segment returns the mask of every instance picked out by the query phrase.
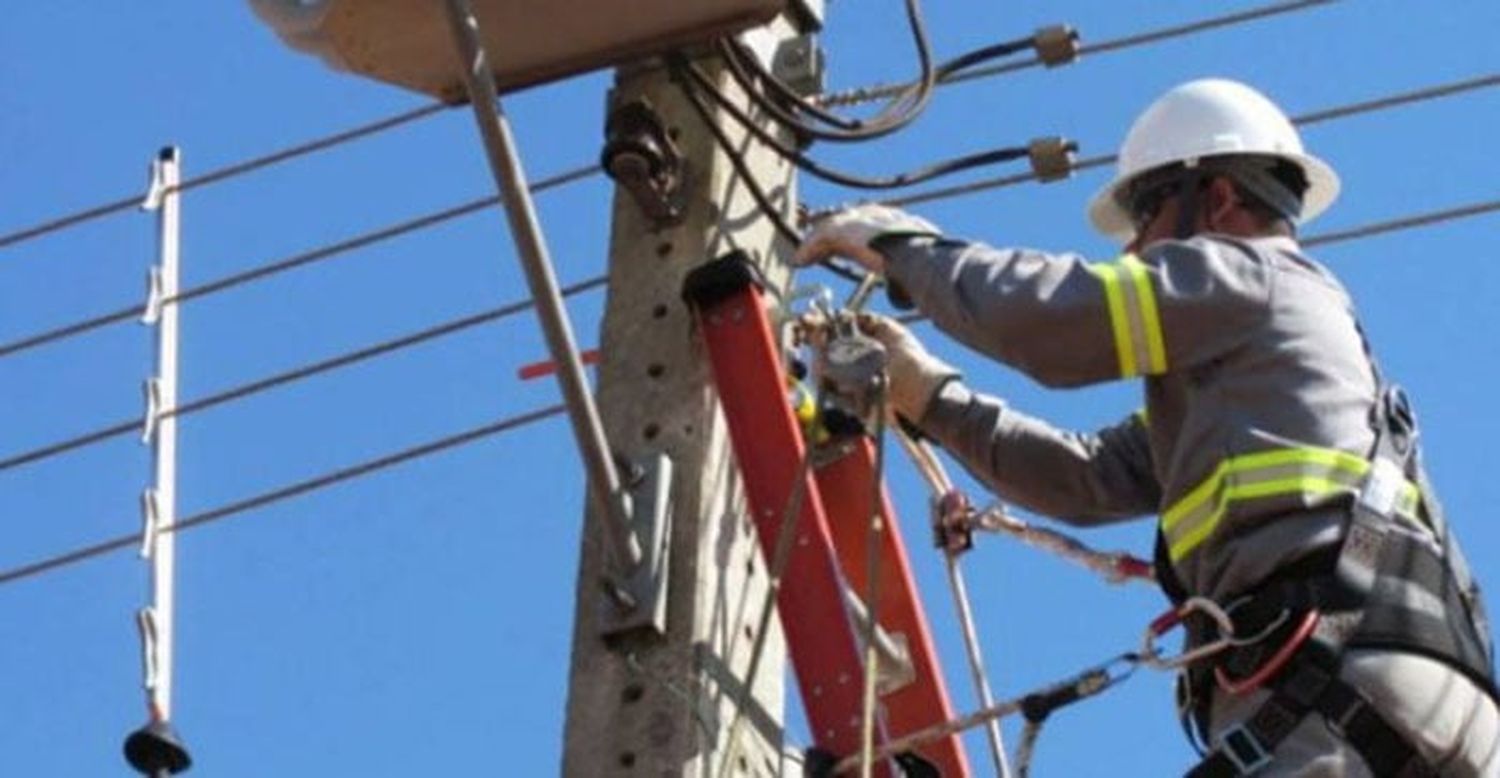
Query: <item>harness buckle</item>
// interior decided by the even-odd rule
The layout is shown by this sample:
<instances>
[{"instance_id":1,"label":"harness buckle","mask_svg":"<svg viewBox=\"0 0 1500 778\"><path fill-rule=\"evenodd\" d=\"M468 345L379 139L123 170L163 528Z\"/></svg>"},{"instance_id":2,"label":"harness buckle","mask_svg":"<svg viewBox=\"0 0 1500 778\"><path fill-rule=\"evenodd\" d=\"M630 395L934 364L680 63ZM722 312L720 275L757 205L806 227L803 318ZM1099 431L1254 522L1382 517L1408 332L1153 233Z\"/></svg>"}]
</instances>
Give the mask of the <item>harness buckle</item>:
<instances>
[{"instance_id":1,"label":"harness buckle","mask_svg":"<svg viewBox=\"0 0 1500 778\"><path fill-rule=\"evenodd\" d=\"M1243 723L1238 723L1225 730L1220 737L1220 751L1235 767L1240 775L1251 775L1269 765L1273 761L1270 753Z\"/></svg>"}]
</instances>

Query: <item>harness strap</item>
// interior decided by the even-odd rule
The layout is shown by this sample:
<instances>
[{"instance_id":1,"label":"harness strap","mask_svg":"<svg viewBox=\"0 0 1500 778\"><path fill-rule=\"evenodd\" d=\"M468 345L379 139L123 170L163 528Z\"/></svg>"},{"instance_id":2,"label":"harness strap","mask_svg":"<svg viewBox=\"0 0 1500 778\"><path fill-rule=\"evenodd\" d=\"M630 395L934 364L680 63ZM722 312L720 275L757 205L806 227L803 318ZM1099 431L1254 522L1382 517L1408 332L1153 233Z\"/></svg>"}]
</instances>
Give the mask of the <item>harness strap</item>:
<instances>
[{"instance_id":1,"label":"harness strap","mask_svg":"<svg viewBox=\"0 0 1500 778\"><path fill-rule=\"evenodd\" d=\"M1338 661L1328 649L1310 647L1304 650L1271 686L1273 695L1244 722L1223 732L1215 749L1187 774L1185 778L1234 778L1251 775L1270 764L1273 752L1307 716L1315 712L1323 716L1331 728L1355 750L1373 774L1381 778L1434 778L1439 774L1379 712L1365 696L1337 676Z\"/></svg>"}]
</instances>

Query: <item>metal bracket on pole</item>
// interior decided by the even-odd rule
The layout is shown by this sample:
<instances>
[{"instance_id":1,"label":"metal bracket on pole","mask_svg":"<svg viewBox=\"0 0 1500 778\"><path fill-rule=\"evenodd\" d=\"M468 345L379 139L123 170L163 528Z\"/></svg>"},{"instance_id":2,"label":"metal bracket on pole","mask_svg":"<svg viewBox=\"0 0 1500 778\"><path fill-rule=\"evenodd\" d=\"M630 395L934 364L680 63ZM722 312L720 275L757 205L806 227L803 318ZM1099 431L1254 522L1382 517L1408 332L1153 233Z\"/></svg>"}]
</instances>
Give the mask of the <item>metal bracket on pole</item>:
<instances>
[{"instance_id":1,"label":"metal bracket on pole","mask_svg":"<svg viewBox=\"0 0 1500 778\"><path fill-rule=\"evenodd\" d=\"M634 601L634 607L627 610L614 607L606 607L600 617L602 637L612 642L643 632L661 634L665 632L667 603L666 588L673 515L671 493L674 472L672 460L663 453L655 453L636 468L629 486L633 511L630 530L640 544L643 554L639 564L616 581Z\"/></svg>"},{"instance_id":2,"label":"metal bracket on pole","mask_svg":"<svg viewBox=\"0 0 1500 778\"><path fill-rule=\"evenodd\" d=\"M445 5L451 33L459 54L459 67L493 176L500 191L509 225L556 372L573 430L585 466L589 501L602 519L615 570L604 577L605 591L632 624L648 624L664 634L664 619L642 618L643 614L655 611L666 600L659 588L665 585L665 576L656 579L635 528L639 516L643 521L650 513L633 510L631 494L622 486L578 353L560 291L506 116L500 103L494 75L480 37L479 22L468 0L446 0ZM641 579L655 582L657 591L635 591L632 582ZM664 557L657 567L665 571Z\"/></svg>"}]
</instances>

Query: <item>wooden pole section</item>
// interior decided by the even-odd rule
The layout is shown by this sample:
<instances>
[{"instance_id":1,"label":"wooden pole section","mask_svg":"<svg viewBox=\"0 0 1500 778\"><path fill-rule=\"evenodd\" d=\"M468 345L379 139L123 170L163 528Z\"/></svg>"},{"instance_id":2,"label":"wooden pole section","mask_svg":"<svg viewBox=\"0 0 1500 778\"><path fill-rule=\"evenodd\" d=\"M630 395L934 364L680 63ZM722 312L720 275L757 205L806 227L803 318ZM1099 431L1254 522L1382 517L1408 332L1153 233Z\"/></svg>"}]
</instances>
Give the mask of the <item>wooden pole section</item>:
<instances>
[{"instance_id":1,"label":"wooden pole section","mask_svg":"<svg viewBox=\"0 0 1500 778\"><path fill-rule=\"evenodd\" d=\"M582 543L562 768L563 776L718 776L728 744L728 730L742 702L744 719L729 769L734 777L797 775L801 767L784 761L781 738L785 645L779 623L772 619L766 636L758 635L756 619L767 588L766 562L759 550L705 356L680 295L683 279L692 268L737 248L758 258L770 284L785 283L787 249L666 69L655 62L620 69L607 107L611 113L644 99L682 159L678 222L666 227L646 214L634 194L619 185L614 198L608 298L599 341L598 405L608 438L621 455L638 459L662 451L674 460L666 638L605 641L601 635L609 617L597 584L606 557L600 516L589 511ZM719 115L739 153L778 206L791 215L795 200L793 168ZM751 689L740 688L755 640L768 641ZM714 59L699 61L734 99L748 103ZM792 35L791 25L778 20L779 35Z\"/></svg>"}]
</instances>

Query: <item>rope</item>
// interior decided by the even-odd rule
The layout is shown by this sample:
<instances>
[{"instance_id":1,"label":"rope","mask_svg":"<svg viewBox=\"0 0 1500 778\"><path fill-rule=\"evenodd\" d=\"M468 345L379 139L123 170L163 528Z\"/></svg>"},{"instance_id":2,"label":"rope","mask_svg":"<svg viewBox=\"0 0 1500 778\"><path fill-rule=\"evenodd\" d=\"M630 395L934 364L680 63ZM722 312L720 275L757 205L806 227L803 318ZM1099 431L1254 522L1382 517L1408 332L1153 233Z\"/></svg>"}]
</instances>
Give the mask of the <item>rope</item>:
<instances>
[{"instance_id":1,"label":"rope","mask_svg":"<svg viewBox=\"0 0 1500 778\"><path fill-rule=\"evenodd\" d=\"M1129 36L1080 45L1078 51L1079 56L1127 49L1213 29L1232 26L1251 21L1333 2L1338 0L1298 0L1294 2L1283 2L1190 23L1161 28ZM825 107L849 106L891 98L912 88L911 83L874 85L825 95L818 100ZM948 85L1022 70L1044 64L1040 57L1035 56L1023 60L960 72L940 78L937 85Z\"/></svg>"},{"instance_id":2,"label":"rope","mask_svg":"<svg viewBox=\"0 0 1500 778\"><path fill-rule=\"evenodd\" d=\"M1445 98L1500 85L1500 74L1489 74L1328 108L1290 117L1293 124L1303 126ZM942 200L989 190L1004 188L1038 180L1033 172L985 179L965 184L938 188L879 201L883 204L897 207ZM1086 158L1075 163L1070 170L1075 172L1111 165L1118 159L1116 154Z\"/></svg>"},{"instance_id":3,"label":"rope","mask_svg":"<svg viewBox=\"0 0 1500 778\"><path fill-rule=\"evenodd\" d=\"M267 390L378 357L512 316L532 307L532 301L527 299L486 311L456 319L416 332L231 388L161 412L161 418L184 417L215 406L261 393ZM57 455L92 445L139 430L143 424L139 418L132 418L61 441L10 456L0 461L0 472L44 460ZM608 279L604 276L596 276L565 287L561 291L564 298L603 286Z\"/></svg>"},{"instance_id":4,"label":"rope","mask_svg":"<svg viewBox=\"0 0 1500 778\"><path fill-rule=\"evenodd\" d=\"M740 748L740 737L745 716L744 712L749 703L748 696L754 688L763 654L776 599L782 583L782 576L789 561L795 535L795 527L799 519L812 469L813 452L809 446L803 455L778 528L773 556L768 572L767 590L763 598L749 661L743 682L739 686L735 706L735 714L727 734L728 743L717 774L719 778L727 778Z\"/></svg>"},{"instance_id":5,"label":"rope","mask_svg":"<svg viewBox=\"0 0 1500 778\"><path fill-rule=\"evenodd\" d=\"M183 518L172 524L159 528L159 532L180 532L295 497L321 490L340 483L366 476L402 463L422 458L563 414L566 408L559 404L510 417L467 431L328 473ZM119 536L24 565L0 571L0 585L8 584L82 562L86 560L140 544L139 532Z\"/></svg>"},{"instance_id":6,"label":"rope","mask_svg":"<svg viewBox=\"0 0 1500 778\"><path fill-rule=\"evenodd\" d=\"M867 575L865 650L862 709L861 714L861 778L871 778L875 762L873 757L876 722L876 689L880 666L878 655L879 603L882 573L881 550L885 527L881 501L884 469L887 392L886 382L882 376L875 403L874 458L872 471L866 555Z\"/></svg>"},{"instance_id":7,"label":"rope","mask_svg":"<svg viewBox=\"0 0 1500 778\"><path fill-rule=\"evenodd\" d=\"M980 707L989 707L995 703L985 670L972 608L959 560L959 552L946 542L940 542L944 555L950 590L953 595L971 678ZM933 497L935 531L941 539L946 528L942 526L943 516L939 515L943 498L956 492L954 484L929 444L915 439L899 428L895 436L929 486ZM986 740L989 747L996 774L999 778L1008 778L1010 771L1006 759L1002 733L996 720L986 724Z\"/></svg>"},{"instance_id":8,"label":"rope","mask_svg":"<svg viewBox=\"0 0 1500 778\"><path fill-rule=\"evenodd\" d=\"M500 202L498 195L471 201L306 251L233 275L183 290L179 294L162 300L161 305L181 303L261 280L298 268L336 258L352 251L435 226L477 212ZM65 325L0 345L0 359L47 344L67 339L110 325L139 317L147 308L143 305L134 305ZM537 193L581 179L599 170L598 166L587 166L540 180L530 188Z\"/></svg>"},{"instance_id":9,"label":"rope","mask_svg":"<svg viewBox=\"0 0 1500 778\"><path fill-rule=\"evenodd\" d=\"M430 116L447 108L445 104L431 104L363 125L204 173L196 177L186 179L171 191L181 192L229 179L263 168L372 135ZM133 194L0 236L0 248L21 243L86 222L133 208L141 202L143 195Z\"/></svg>"}]
</instances>

